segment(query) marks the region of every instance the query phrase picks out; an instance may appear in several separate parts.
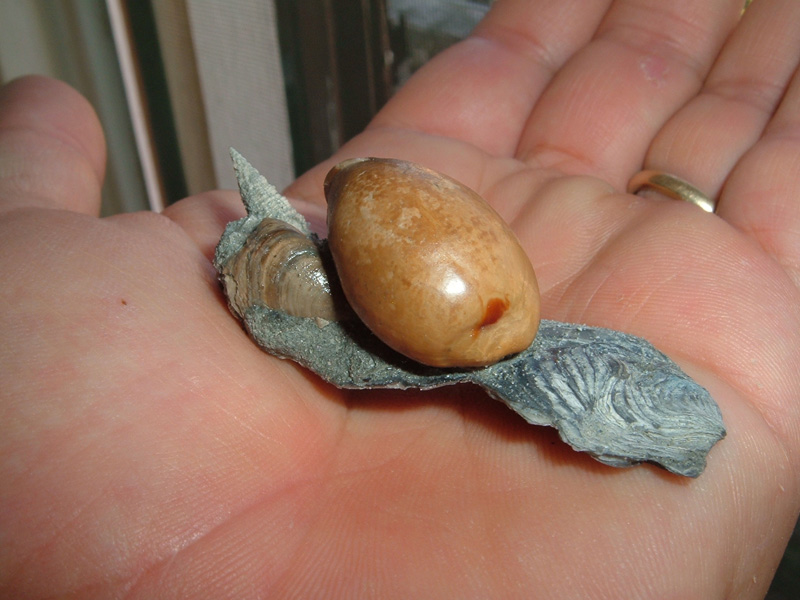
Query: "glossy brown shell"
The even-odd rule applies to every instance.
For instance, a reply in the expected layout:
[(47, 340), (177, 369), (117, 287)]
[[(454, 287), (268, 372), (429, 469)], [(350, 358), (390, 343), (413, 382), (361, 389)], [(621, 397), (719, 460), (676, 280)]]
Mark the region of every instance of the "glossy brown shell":
[(503, 219), (476, 193), (455, 180), (415, 164), (395, 159), (352, 159), (336, 166), (326, 177), (325, 188), (328, 205), (329, 244), (345, 295), (354, 310), (373, 332), (392, 348), (422, 363), (439, 367), (488, 365), (528, 347), (536, 335), (540, 316), (538, 285), (530, 261)]

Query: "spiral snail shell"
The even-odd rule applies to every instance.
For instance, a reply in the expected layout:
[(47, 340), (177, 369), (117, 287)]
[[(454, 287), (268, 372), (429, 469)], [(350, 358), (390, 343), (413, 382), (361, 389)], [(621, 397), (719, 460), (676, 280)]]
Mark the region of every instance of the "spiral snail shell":
[(231, 308), (241, 319), (249, 306), (260, 305), (281, 310), (292, 316), (318, 318), (330, 321), (337, 319), (337, 311), (326, 271), (323, 266), (318, 247), (311, 239), (291, 225), (278, 219), (266, 218), (261, 221), (250, 235), (240, 251), (223, 264), (221, 271), (221, 276)]

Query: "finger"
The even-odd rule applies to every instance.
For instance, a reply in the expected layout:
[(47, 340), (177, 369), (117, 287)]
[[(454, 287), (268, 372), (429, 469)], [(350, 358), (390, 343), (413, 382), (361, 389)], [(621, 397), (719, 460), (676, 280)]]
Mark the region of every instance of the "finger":
[(800, 71), (799, 69), (776, 113), (759, 142), (743, 157), (726, 183), (720, 201), (719, 214), (728, 221), (749, 234), (784, 267), (796, 286), (800, 285), (800, 177)]
[[(759, 138), (782, 97), (800, 56), (800, 4), (794, 0), (775, 0), (771, 2), (756, 2), (751, 6), (723, 49), (700, 94), (670, 120), (654, 140), (644, 164), (645, 168), (667, 171), (688, 180), (711, 197), (716, 197), (737, 162)], [(726, 209), (720, 205), (718, 211), (721, 215)]]
[(520, 132), (540, 94), (552, 76), (578, 48), (587, 43), (608, 7), (609, 0), (508, 0), (496, 3), (471, 36), (432, 60), (403, 87), (373, 121), (372, 126), (411, 129), (469, 142), (495, 156), (512, 156), (517, 146)]
[(698, 90), (729, 31), (736, 23), (741, 6), (738, 1), (729, 0), (664, 2), (660, 0), (628, 1), (616, 2), (601, 25), (594, 40), (568, 63), (542, 96), (522, 138), (518, 154), (534, 166), (556, 167), (567, 173), (597, 175), (623, 190), (628, 174), (639, 166), (650, 142), (669, 117)]
[(29, 206), (51, 207), (92, 214), (99, 214), (101, 188), (105, 163), (105, 145), (101, 126), (95, 113), (87, 101), (73, 89), (64, 83), (42, 77), (32, 76), (12, 81), (0, 90), (0, 211)]

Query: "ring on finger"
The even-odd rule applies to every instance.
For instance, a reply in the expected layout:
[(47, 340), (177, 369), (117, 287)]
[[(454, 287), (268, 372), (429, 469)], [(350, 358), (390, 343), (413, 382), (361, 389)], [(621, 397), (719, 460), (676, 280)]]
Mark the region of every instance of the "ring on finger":
[(696, 205), (707, 212), (714, 213), (716, 206), (716, 202), (691, 184), (676, 176), (662, 171), (652, 170), (644, 170), (635, 174), (630, 180), (627, 187), (628, 193), (635, 194), (645, 188), (650, 188), (674, 199), (686, 201)]

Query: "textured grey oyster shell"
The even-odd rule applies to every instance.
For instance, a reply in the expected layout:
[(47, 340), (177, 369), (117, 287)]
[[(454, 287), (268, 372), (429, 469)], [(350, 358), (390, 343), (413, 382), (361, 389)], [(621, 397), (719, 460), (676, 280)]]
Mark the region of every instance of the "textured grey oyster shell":
[[(255, 304), (246, 310), (242, 320), (247, 331), (260, 347), (277, 357), (291, 359), (318, 374), (322, 379), (340, 388), (407, 388), (428, 389), (459, 383), (476, 383), (532, 424), (556, 426), (562, 439), (577, 450), (586, 452), (602, 463), (620, 467), (651, 461), (676, 474), (695, 477), (703, 471), (710, 448), (726, 435), (721, 414), (710, 394), (681, 370), (672, 360), (641, 338), (608, 329), (543, 320), (536, 338), (527, 350), (491, 366), (475, 369), (440, 369), (419, 364), (388, 348), (358, 321), (331, 322), (297, 317)], [(327, 256), (327, 245), (310, 233), (306, 221), (236, 150), (231, 150), (242, 196), (249, 216), (228, 225), (218, 245), (214, 263), (218, 271), (242, 246), (259, 221), (267, 217), (285, 220), (319, 243), (321, 255)]]

